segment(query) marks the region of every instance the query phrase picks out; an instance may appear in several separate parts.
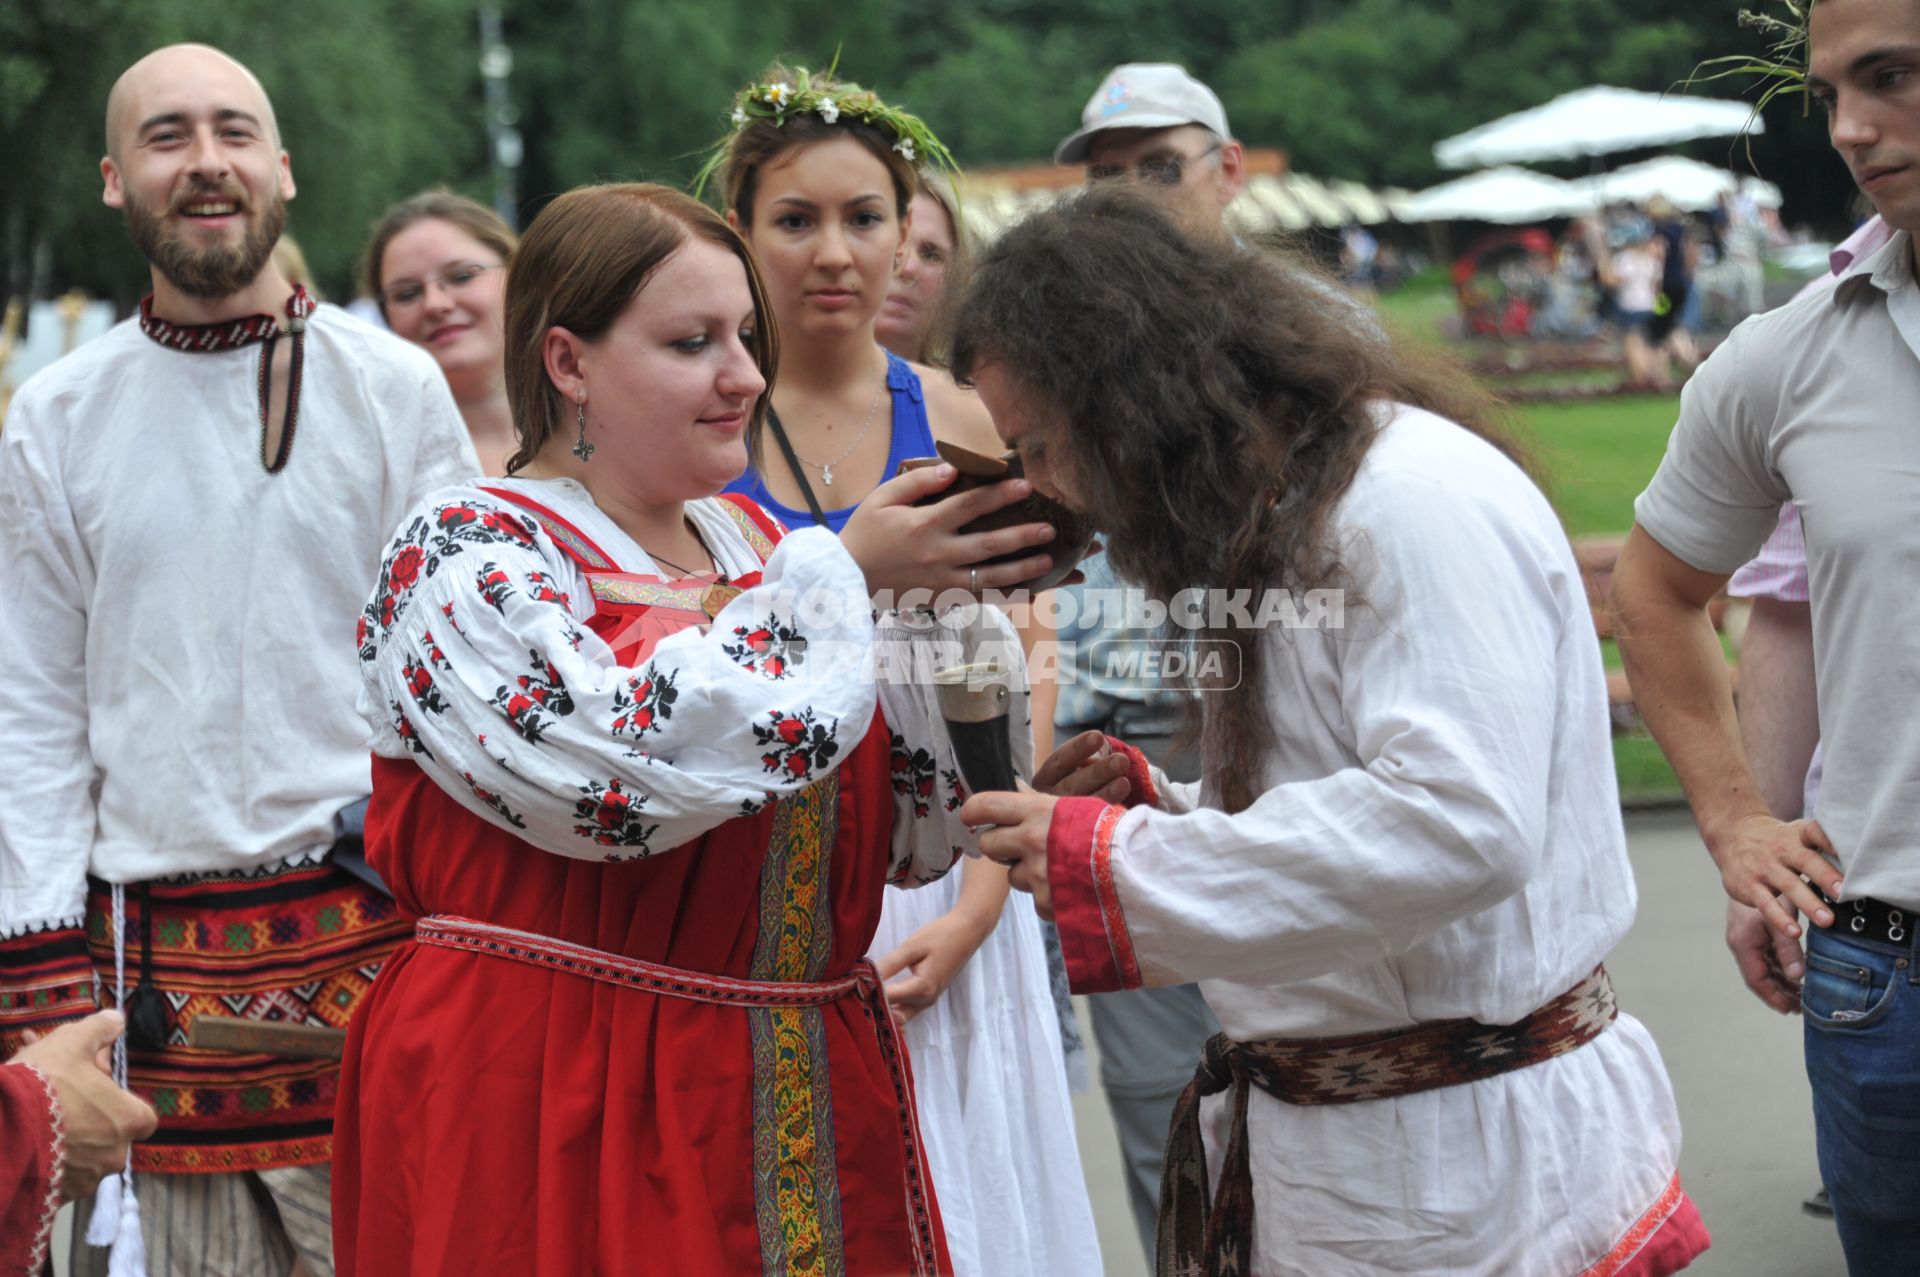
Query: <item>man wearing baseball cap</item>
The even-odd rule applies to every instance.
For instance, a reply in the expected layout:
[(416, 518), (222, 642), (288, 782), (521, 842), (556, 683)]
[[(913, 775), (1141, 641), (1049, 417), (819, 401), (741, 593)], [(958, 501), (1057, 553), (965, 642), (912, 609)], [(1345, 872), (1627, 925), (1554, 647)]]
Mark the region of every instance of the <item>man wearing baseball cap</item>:
[(1089, 181), (1134, 178), (1191, 228), (1219, 233), (1225, 208), (1244, 188), (1246, 177), (1244, 150), (1230, 133), (1223, 104), (1215, 93), (1175, 64), (1137, 63), (1118, 66), (1107, 75), (1082, 112), (1082, 126), (1057, 146), (1054, 159), (1059, 165), (1085, 164)]

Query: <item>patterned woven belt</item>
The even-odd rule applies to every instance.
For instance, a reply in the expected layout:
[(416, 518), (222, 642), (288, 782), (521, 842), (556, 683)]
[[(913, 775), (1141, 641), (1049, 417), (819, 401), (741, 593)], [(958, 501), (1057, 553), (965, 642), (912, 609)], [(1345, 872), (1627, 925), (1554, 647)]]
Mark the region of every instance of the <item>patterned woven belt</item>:
[[(502, 958), (641, 991), (712, 1004), (757, 1007), (803, 1007), (823, 1005), (852, 994), (869, 1003), (879, 998), (880, 982), (872, 962), (861, 958), (846, 976), (827, 982), (783, 982), (747, 980), (674, 968), (533, 933), (448, 915), (430, 915), (416, 923), (415, 940), (422, 944)], [(893, 1018), (882, 1009), (881, 1020), (891, 1027)]]
[[(1596, 1038), (1617, 1016), (1617, 1001), (1603, 965), (1575, 986), (1512, 1025), (1494, 1026), (1467, 1019), (1439, 1021), (1400, 1030), (1333, 1038), (1236, 1042), (1222, 1034), (1208, 1040), (1197, 1073), (1176, 1104), (1163, 1173), (1157, 1247), (1159, 1277), (1250, 1272), (1254, 1207), (1247, 1132), (1248, 1091), (1254, 1086), (1284, 1103), (1314, 1106), (1396, 1097), (1490, 1078), (1565, 1054)], [(1210, 1197), (1199, 1110), (1202, 1098), (1232, 1089), (1232, 1115), (1218, 1195)]]

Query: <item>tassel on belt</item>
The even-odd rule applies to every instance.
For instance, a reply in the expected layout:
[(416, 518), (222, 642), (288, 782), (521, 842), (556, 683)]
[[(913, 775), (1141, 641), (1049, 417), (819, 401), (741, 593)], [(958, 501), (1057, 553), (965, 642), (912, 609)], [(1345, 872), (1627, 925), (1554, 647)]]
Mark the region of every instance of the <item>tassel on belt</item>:
[[(1603, 965), (1563, 994), (1511, 1025), (1491, 1026), (1469, 1019), (1444, 1020), (1393, 1031), (1320, 1039), (1279, 1039), (1242, 1043), (1218, 1034), (1207, 1042), (1198, 1070), (1176, 1104), (1163, 1172), (1156, 1256), (1158, 1277), (1190, 1277), (1251, 1272), (1254, 1205), (1247, 1132), (1249, 1089), (1254, 1087), (1287, 1104), (1314, 1106), (1396, 1097), (1477, 1081), (1533, 1065), (1569, 1052), (1599, 1036), (1619, 1014), (1613, 988)], [(1232, 1113), (1217, 1195), (1210, 1196), (1199, 1110), (1202, 1098), (1231, 1090)]]

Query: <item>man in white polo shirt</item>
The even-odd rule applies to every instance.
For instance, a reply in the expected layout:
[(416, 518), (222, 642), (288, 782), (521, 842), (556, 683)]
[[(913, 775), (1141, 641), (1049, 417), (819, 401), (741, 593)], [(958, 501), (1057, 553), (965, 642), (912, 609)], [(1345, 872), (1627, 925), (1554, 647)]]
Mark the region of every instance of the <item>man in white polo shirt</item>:
[[(1920, 954), (1913, 931), (1920, 912), (1920, 718), (1913, 713), (1920, 660), (1912, 635), (1920, 614), (1912, 587), (1920, 547), (1920, 298), (1911, 239), (1920, 222), (1920, 4), (1911, 0), (1820, 0), (1810, 11), (1808, 90), (1827, 113), (1831, 141), (1895, 235), (1885, 246), (1853, 263), (1834, 288), (1747, 321), (1689, 382), (1667, 458), (1636, 506), (1637, 523), (1613, 580), (1622, 649), (1639, 707), (1680, 775), (1729, 896), (1760, 911), (1776, 934), (1798, 937), (1800, 914), (1811, 919), (1802, 1000), (1821, 1169), (1853, 1274), (1908, 1272), (1920, 1245)], [(1770, 814), (1740, 741), (1721, 653), (1704, 606), (1772, 531), (1780, 503), (1790, 500), (1801, 510), (1809, 570), (1816, 681), (1826, 767), (1815, 820), (1782, 822)]]

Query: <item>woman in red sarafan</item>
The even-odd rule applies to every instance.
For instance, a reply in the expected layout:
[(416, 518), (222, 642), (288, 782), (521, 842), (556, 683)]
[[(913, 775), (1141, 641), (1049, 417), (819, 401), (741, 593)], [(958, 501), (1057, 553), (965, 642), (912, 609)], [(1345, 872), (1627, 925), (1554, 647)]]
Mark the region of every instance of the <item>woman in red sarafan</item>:
[[(813, 528), (787, 535), (749, 500), (711, 496), (743, 469), (775, 363), (774, 337), (747, 249), (705, 206), (656, 185), (578, 189), (544, 209), (515, 256), (507, 289), (508, 383), (521, 444), (507, 479), (436, 493), (397, 534), (360, 626), (365, 711), (377, 734), (367, 852), (417, 926), (355, 1019), (343, 1077), (333, 1173), (339, 1273), (932, 1273), (949, 1271), (913, 1117), (911, 1081), (866, 952), (886, 883), (935, 880), (972, 841), (951, 810), (895, 784), (896, 760), (925, 750), (955, 769), (930, 687), (875, 679), (875, 649), (908, 630), (875, 621), (870, 597), (882, 589), (1004, 587), (1044, 569), (1044, 557), (972, 571), (966, 565), (1044, 539), (1042, 528), (960, 536), (959, 526), (1024, 494), (1022, 482), (913, 507), (952, 476), (923, 470), (882, 486), (841, 538)], [(998, 613), (981, 610), (996, 655), (1017, 660), (1018, 641)]]

